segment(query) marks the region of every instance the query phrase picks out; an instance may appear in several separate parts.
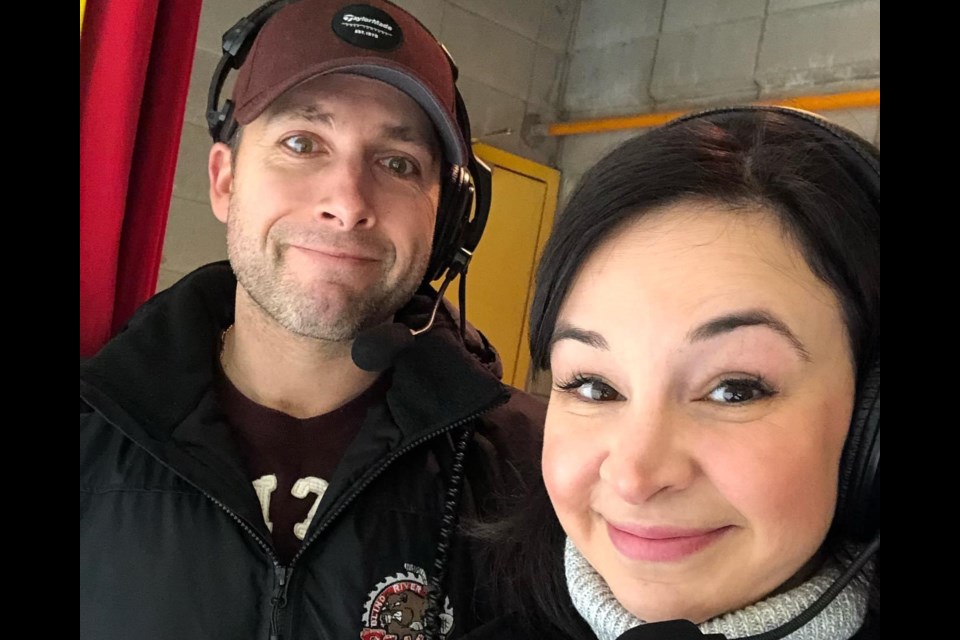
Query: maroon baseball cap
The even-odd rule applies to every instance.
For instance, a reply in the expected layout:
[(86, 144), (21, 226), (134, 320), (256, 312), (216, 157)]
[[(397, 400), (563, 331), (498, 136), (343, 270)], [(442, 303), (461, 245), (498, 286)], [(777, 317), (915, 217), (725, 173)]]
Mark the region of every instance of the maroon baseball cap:
[(280, 95), (307, 79), (329, 73), (349, 73), (380, 80), (402, 91), (418, 103), (433, 123), (443, 144), (444, 156), (452, 164), (467, 165), (468, 146), (457, 120), (455, 79), (451, 62), (442, 46), (416, 18), (397, 6), (381, 0), (352, 3), (346, 0), (297, 0), (282, 8), (267, 21), (260, 31), (239, 73), (233, 92), (234, 116), (238, 123), (244, 125), (253, 121)]

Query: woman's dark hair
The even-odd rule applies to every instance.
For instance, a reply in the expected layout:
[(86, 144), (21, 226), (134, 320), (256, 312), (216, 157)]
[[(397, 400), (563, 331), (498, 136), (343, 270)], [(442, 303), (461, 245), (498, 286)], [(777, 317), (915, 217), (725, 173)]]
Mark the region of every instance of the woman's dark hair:
[[(652, 211), (683, 201), (710, 202), (728, 206), (732, 214), (761, 207), (775, 215), (786, 234), (797, 244), (812, 271), (833, 290), (841, 304), (858, 382), (879, 356), (880, 316), (880, 243), (879, 150), (858, 136), (807, 113), (777, 108), (749, 107), (713, 111), (688, 117), (629, 140), (611, 152), (586, 173), (557, 220), (539, 265), (530, 321), (530, 347), (534, 365), (541, 370), (550, 367), (550, 344), (561, 307), (585, 261), (619, 229)], [(494, 561), (513, 575), (500, 586), (504, 594), (528, 612), (531, 627), (553, 626), (573, 637), (590, 637), (569, 600), (563, 572), (563, 534), (541, 481), (513, 521), (488, 530), (499, 537), (499, 551)], [(879, 553), (874, 560), (873, 623), (879, 620)], [(836, 554), (847, 543), (840, 532), (830, 531), (824, 549)]]
[[(736, 208), (762, 206), (773, 213), (800, 248), (812, 271), (834, 291), (842, 306), (858, 375), (866, 370), (879, 343), (880, 265), (879, 151), (853, 133), (821, 120), (810, 121), (805, 113), (780, 109), (740, 108), (692, 117), (627, 141), (603, 158), (584, 176), (556, 222), (539, 264), (530, 322), (530, 348), (535, 367), (549, 368), (550, 342), (561, 307), (582, 265), (604, 241), (626, 224), (651, 211), (684, 200), (707, 200)], [(867, 180), (876, 180), (876, 194)]]

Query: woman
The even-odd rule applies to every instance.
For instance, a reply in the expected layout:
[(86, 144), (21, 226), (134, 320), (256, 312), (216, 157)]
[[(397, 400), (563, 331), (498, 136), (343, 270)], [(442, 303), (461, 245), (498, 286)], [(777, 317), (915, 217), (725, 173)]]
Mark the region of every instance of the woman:
[(700, 113), (631, 140), (609, 154), (585, 176), (556, 225), (540, 264), (531, 320), (531, 352), (537, 367), (552, 370), (553, 384), (545, 431), (542, 463), (544, 484), (507, 531), (497, 559), (507, 571), (501, 590), (521, 613), (507, 625), (520, 637), (681, 638), (691, 631), (739, 638), (776, 630), (765, 637), (842, 639), (879, 636), (879, 329), (880, 275), (879, 152), (863, 140), (808, 113), (778, 108), (748, 107)]

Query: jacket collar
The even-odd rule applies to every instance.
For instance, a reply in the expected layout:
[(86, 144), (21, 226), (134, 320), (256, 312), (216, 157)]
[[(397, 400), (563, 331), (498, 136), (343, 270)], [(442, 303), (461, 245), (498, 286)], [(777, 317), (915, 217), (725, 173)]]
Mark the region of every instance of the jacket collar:
[[(137, 441), (141, 429), (150, 440), (165, 441), (174, 436), (178, 426), (208, 396), (215, 373), (221, 332), (233, 322), (236, 280), (226, 261), (203, 266), (143, 305), (120, 334), (102, 348), (96, 356), (81, 365), (81, 397)], [(461, 341), (449, 305), (443, 303), (433, 328), (415, 339), (413, 345), (397, 358), (387, 399), (392, 414), (405, 437), (414, 437), (466, 418), (496, 403), (507, 391), (498, 379), (502, 368), (496, 353), (476, 330), (468, 326), (466, 341)], [(396, 317), (414, 328), (425, 324), (436, 293), (425, 286)]]

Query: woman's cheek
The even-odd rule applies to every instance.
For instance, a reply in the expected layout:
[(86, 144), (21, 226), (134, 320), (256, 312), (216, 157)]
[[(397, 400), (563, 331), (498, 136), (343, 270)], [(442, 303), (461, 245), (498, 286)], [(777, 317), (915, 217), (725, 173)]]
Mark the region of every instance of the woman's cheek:
[(589, 507), (589, 500), (599, 479), (599, 468), (602, 457), (602, 441), (594, 435), (572, 428), (568, 425), (562, 426), (550, 421), (549, 415), (545, 432), (542, 463), (542, 468), (545, 485), (556, 510), (563, 520), (564, 512), (579, 511)]

